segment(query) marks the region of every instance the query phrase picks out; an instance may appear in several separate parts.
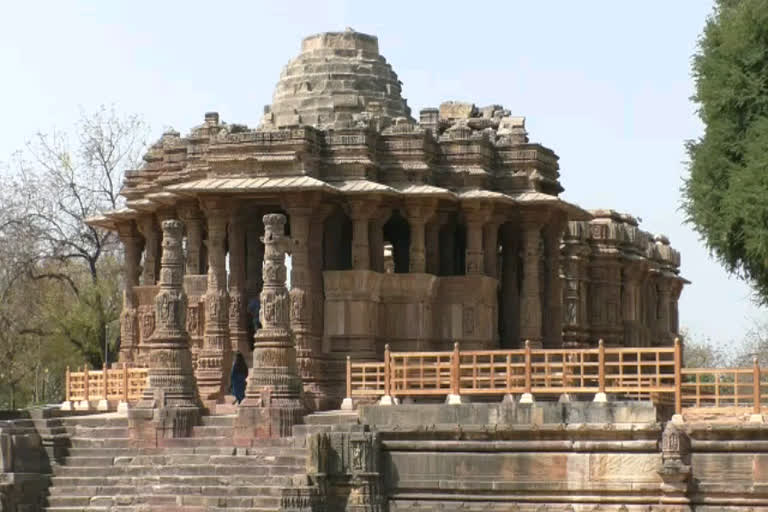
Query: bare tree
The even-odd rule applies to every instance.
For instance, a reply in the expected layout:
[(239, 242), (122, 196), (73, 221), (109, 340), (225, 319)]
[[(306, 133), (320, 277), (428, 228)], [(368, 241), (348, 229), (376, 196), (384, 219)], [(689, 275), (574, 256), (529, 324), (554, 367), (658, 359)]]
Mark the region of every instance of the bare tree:
[(117, 320), (119, 313), (119, 294), (115, 282), (115, 267), (120, 257), (116, 234), (86, 225), (85, 219), (121, 206), (120, 188), (124, 169), (138, 168), (148, 132), (145, 123), (136, 116), (120, 116), (112, 109), (103, 107), (92, 114), (82, 114), (73, 138), (62, 132), (38, 133), (26, 147), (15, 155), (5, 178), (6, 187), (0, 193), (0, 203), (6, 210), (5, 220), (0, 225), (0, 236), (23, 241), (25, 248), (14, 257), (28, 279), (38, 282), (56, 282), (61, 286), (60, 293), (39, 330), (40, 336), (60, 336), (78, 348), (94, 366), (102, 363), (102, 350), (108, 340), (108, 328)]

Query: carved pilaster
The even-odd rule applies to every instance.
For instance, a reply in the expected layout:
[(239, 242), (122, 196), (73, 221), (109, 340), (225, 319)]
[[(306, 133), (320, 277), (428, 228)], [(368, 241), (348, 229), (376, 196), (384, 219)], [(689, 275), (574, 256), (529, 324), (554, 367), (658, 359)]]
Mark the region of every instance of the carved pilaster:
[(407, 212), (410, 229), (409, 268), (409, 273), (424, 273), (426, 270), (425, 239), (426, 210), (419, 204), (408, 204), (406, 208)]
[(500, 222), (498, 219), (493, 219), (483, 227), (483, 241), (484, 273), (491, 277), (498, 278), (498, 234)]
[(144, 239), (144, 254), (140, 282), (142, 286), (155, 286), (157, 279), (158, 261), (158, 257), (160, 246), (160, 235), (153, 215), (147, 214), (139, 217), (138, 222), (138, 228)]
[(134, 362), (138, 343), (138, 328), (137, 303), (134, 289), (139, 283), (139, 270), (141, 238), (133, 221), (118, 224), (118, 234), (124, 248), (124, 276), (125, 286), (123, 294), (123, 306), (120, 318), (120, 347), (119, 362), (124, 363)]
[(562, 285), (560, 255), (561, 251), (561, 241), (566, 220), (555, 215), (549, 222), (544, 231), (544, 241), (546, 264), (546, 305), (547, 315), (545, 323), (545, 346), (553, 348), (560, 348), (563, 343), (562, 331), (563, 327), (562, 302)]
[(247, 302), (246, 285), (246, 258), (245, 235), (245, 220), (241, 210), (234, 208), (230, 216), (228, 241), (229, 253), (229, 266), (230, 270), (229, 279), (229, 328), (232, 351), (239, 352), (245, 356), (250, 356), (250, 343), (248, 332), (246, 309)]
[(521, 294), (521, 326), (520, 333), (522, 339), (531, 341), (533, 345), (542, 345), (542, 324), (540, 270), (540, 262), (542, 254), (541, 225), (539, 218), (525, 218), (522, 224), (522, 235), (521, 240), (522, 244), (523, 264)]
[[(156, 443), (157, 437), (180, 437), (189, 435), (197, 421), (198, 411), (188, 334), (186, 328), (187, 297), (183, 289), (183, 261), (182, 246), (183, 224), (176, 220), (165, 220), (163, 224), (163, 250), (161, 264), (159, 291), (155, 298), (155, 308), (156, 328), (147, 342), (149, 358), (148, 383), (131, 419), (135, 426), (134, 433)], [(152, 420), (152, 425), (148, 433), (146, 422)], [(150, 412), (160, 408), (160, 413)], [(136, 427), (136, 422), (142, 423)]]
[(519, 262), (519, 236), (516, 228), (512, 223), (507, 223), (502, 226), (502, 260), (501, 283), (502, 333), (502, 347), (508, 349), (518, 348), (520, 341), (520, 320), (519, 278), (518, 272)]
[(199, 354), (196, 374), (201, 397), (207, 406), (211, 407), (226, 394), (227, 368), (231, 354), (229, 338), (229, 297), (227, 289), (226, 248), (227, 223), (230, 213), (225, 201), (210, 199), (203, 204), (206, 214), (208, 226), (208, 241), (207, 245), (208, 261), (208, 279), (205, 297), (205, 328), (202, 349)]
[(673, 503), (680, 503), (681, 499), (687, 501), (687, 494), (691, 477), (690, 454), (690, 438), (682, 428), (669, 421), (662, 434), (661, 450), (662, 454), (662, 468), (657, 472), (662, 479), (661, 489), (665, 497), (674, 499)]
[(473, 208), (465, 210), (464, 214), (466, 226), (466, 256), (465, 269), (466, 275), (483, 275), (485, 268), (485, 261), (483, 246), (483, 228), (488, 219), (488, 211)]
[(371, 270), (378, 272), (385, 272), (384, 257), (384, 237), (383, 228), (385, 224), (389, 219), (391, 215), (391, 208), (380, 207), (374, 213), (369, 222), (369, 234), (370, 256)]
[(187, 204), (179, 208), (179, 215), (185, 226), (186, 236), (185, 272), (189, 275), (197, 275), (202, 274), (203, 270), (202, 258), (202, 243), (203, 215), (196, 204)]
[(672, 294), (672, 284), (670, 279), (665, 276), (660, 276), (657, 281), (658, 283), (657, 287), (658, 291), (657, 302), (657, 323), (656, 327), (657, 333), (657, 339), (653, 341), (655, 345), (665, 345), (669, 344), (670, 332), (670, 314)]
[(301, 402), (302, 383), (297, 373), (296, 353), (290, 329), (290, 313), (291, 301), (286, 285), (286, 274), (285, 257), (290, 241), (284, 234), (286, 218), (283, 214), (269, 214), (264, 216), (265, 233), (263, 240), (265, 247), (263, 270), (263, 289), (261, 295), (261, 328), (256, 334), (254, 340), (253, 367), (249, 377), (246, 398), (241, 407), (241, 422), (267, 423), (256, 428), (266, 429), (262, 435), (277, 436), (290, 435), (291, 426), (300, 421), (303, 410)]
[(367, 270), (371, 268), (369, 238), (369, 220), (370, 216), (375, 210), (375, 204), (371, 206), (370, 201), (359, 200), (354, 200), (349, 202), (349, 212), (353, 227), (352, 234), (352, 267), (357, 270)]
[(588, 266), (590, 250), (585, 238), (587, 223), (578, 221), (568, 223), (561, 254), (564, 278), (562, 295), (563, 299), (563, 342), (566, 347), (582, 348), (588, 346), (589, 330), (588, 303)]

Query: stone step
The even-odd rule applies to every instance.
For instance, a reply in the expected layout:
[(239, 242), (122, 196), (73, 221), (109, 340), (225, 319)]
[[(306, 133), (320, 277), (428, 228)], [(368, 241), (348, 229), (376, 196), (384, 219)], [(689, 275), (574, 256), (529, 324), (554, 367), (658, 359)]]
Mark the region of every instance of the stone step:
[(61, 486), (66, 487), (115, 487), (128, 486), (137, 487), (153, 485), (204, 486), (291, 486), (295, 475), (275, 475), (254, 474), (250, 475), (213, 475), (199, 476), (157, 475), (141, 477), (123, 476), (101, 476), (97, 477), (67, 476), (51, 476), (51, 485), (55, 487)]
[(349, 423), (347, 424), (333, 424), (329, 425), (325, 424), (316, 424), (294, 425), (293, 428), (293, 435), (297, 437), (305, 437), (314, 434), (324, 432), (361, 432), (365, 431), (366, 427), (365, 425)]
[(129, 427), (116, 427), (112, 426), (106, 427), (88, 427), (79, 425), (75, 428), (74, 435), (77, 437), (85, 437), (97, 439), (106, 438), (130, 438), (131, 433)]
[[(283, 454), (270, 451), (265, 453), (259, 452), (249, 454), (235, 455), (211, 454), (190, 454), (138, 455), (131, 457), (118, 457), (111, 459), (115, 465), (137, 465), (141, 466), (152, 465), (164, 465), (173, 466), (181, 464), (242, 465), (258, 464), (267, 465), (291, 465), (302, 466), (306, 463), (307, 457), (306, 453), (296, 454)], [(101, 464), (80, 464), (80, 466), (95, 466)], [(68, 466), (76, 466), (77, 464), (71, 464), (67, 463)]]
[(116, 448), (128, 448), (133, 445), (133, 441), (129, 438), (104, 438), (82, 437), (71, 437), (71, 446), (78, 448), (82, 447), (105, 448), (109, 449)]
[(266, 508), (279, 507), (280, 501), (280, 496), (234, 496), (227, 494), (209, 496), (199, 495), (187, 495), (172, 493), (174, 494), (143, 494), (114, 496), (110, 495), (84, 496), (49, 496), (46, 501), (50, 507), (88, 507), (92, 506), (163, 505), (177, 505), (210, 507), (208, 506), (223, 507), (241, 507), (248, 508), (257, 507)]
[(52, 496), (110, 496), (144, 494), (156, 493), (161, 494), (194, 495), (217, 496), (221, 495), (244, 496), (280, 496), (284, 487), (279, 485), (269, 486), (260, 485), (240, 486), (221, 485), (217, 486), (160, 485), (138, 487), (134, 486), (55, 486), (50, 489)]
[(174, 476), (221, 476), (228, 475), (247, 476), (262, 475), (266, 476), (293, 475), (301, 473), (304, 469), (304, 465), (271, 465), (223, 464), (219, 465), (211, 464), (176, 464), (170, 467), (165, 465), (124, 465), (83, 467), (59, 466), (54, 469), (54, 476), (81, 477), (122, 477), (153, 478), (157, 476), (165, 476), (170, 474)]
[(65, 417), (57, 419), (61, 425), (66, 426), (99, 427), (120, 427), (127, 428), (129, 425), (128, 418), (124, 416), (118, 416), (105, 416)]
[(66, 456), (63, 463), (68, 467), (99, 466), (101, 467), (114, 465), (114, 456)]
[(234, 423), (236, 416), (234, 415), (213, 415), (211, 416), (203, 416), (201, 419), (202, 426), (209, 426), (232, 427)]
[(204, 507), (186, 506), (182, 506), (165, 504), (151, 507), (143, 506), (137, 507), (132, 505), (122, 506), (99, 506), (77, 507), (46, 507), (42, 509), (45, 512), (135, 512), (139, 511), (144, 512), (278, 512), (277, 507), (220, 507), (208, 506)]
[(221, 426), (207, 425), (205, 426), (197, 426), (193, 427), (193, 437), (200, 438), (211, 437), (209, 438), (220, 437), (224, 437), (231, 440), (234, 432), (232, 426)]
[(304, 423), (308, 425), (327, 425), (350, 424), (354, 424), (359, 423), (359, 414), (355, 411), (329, 411), (310, 414), (304, 417)]

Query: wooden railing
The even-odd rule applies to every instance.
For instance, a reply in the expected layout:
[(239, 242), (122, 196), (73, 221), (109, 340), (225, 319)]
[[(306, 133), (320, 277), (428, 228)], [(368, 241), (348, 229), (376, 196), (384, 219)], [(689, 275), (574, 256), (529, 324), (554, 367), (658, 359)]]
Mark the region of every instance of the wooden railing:
[(123, 366), (122, 368), (108, 369), (105, 364), (102, 370), (90, 370), (85, 365), (81, 372), (71, 372), (68, 366), (66, 373), (66, 402), (74, 402), (104, 400), (112, 401), (133, 402), (139, 400), (146, 385), (148, 370), (144, 368)]
[(636, 398), (655, 396), (679, 402), (679, 385), (681, 381), (681, 348), (678, 340), (673, 347), (653, 348), (606, 348), (601, 341), (596, 349), (532, 349), (529, 342), (520, 350), (485, 350), (461, 351), (457, 343), (452, 352), (392, 352), (386, 346), (383, 362), (352, 362), (348, 357), (346, 386), (348, 398), (466, 395), (611, 393)]
[(682, 404), (689, 407), (751, 407), (754, 414), (760, 414), (763, 401), (768, 397), (764, 389), (768, 386), (766, 379), (768, 372), (761, 369), (755, 357), (752, 368), (707, 369), (703, 368), (683, 369), (681, 386)]

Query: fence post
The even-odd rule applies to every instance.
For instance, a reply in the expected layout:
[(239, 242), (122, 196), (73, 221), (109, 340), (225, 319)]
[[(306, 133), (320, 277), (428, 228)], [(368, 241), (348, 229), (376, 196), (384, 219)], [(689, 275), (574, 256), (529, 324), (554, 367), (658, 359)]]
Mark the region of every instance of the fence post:
[[(385, 388), (384, 393), (379, 402), (380, 405), (393, 405), (397, 403), (396, 400), (392, 395), (392, 390), (391, 381), (392, 377), (391, 358), (391, 352), (390, 345), (386, 343), (384, 353), (384, 384)], [(407, 369), (403, 370), (407, 372)]]
[(753, 414), (757, 415), (761, 415), (761, 385), (760, 381), (761, 377), (760, 372), (759, 362), (757, 357), (753, 357)]
[(89, 380), (88, 369), (87, 365), (84, 365), (83, 369), (84, 381), (84, 399), (87, 403), (90, 399), (89, 386)]
[(607, 396), (605, 392), (606, 383), (605, 372), (605, 348), (603, 339), (600, 339), (598, 343), (598, 392), (595, 396), (593, 402), (607, 402)]
[(346, 395), (342, 402), (341, 407), (342, 410), (354, 410), (354, 405), (352, 399), (352, 370), (351, 359), (349, 355), (347, 355), (346, 360)]
[(384, 387), (385, 395), (391, 396), (391, 381), (392, 377), (391, 366), (391, 350), (389, 344), (385, 344), (384, 359)]
[(66, 368), (65, 381), (66, 385), (65, 396), (65, 401), (70, 403), (71, 399), (71, 388), (70, 390), (71, 382), (70, 369), (68, 365)]
[(103, 378), (103, 394), (102, 398), (105, 400), (109, 399), (108, 398), (108, 368), (106, 363), (104, 363), (102, 372)]
[(534, 399), (532, 393), (532, 356), (530, 340), (525, 340), (525, 350), (524, 354), (525, 362), (524, 391), (520, 399), (520, 403), (533, 403)]
[(123, 374), (122, 378), (123, 384), (123, 402), (128, 403), (129, 397), (129, 376), (128, 367), (126, 363), (123, 367)]
[[(680, 338), (675, 338), (674, 343), (674, 372), (675, 400), (675, 415), (681, 415), (682, 413), (682, 350)], [(697, 396), (698, 394), (698, 388), (697, 390)]]

